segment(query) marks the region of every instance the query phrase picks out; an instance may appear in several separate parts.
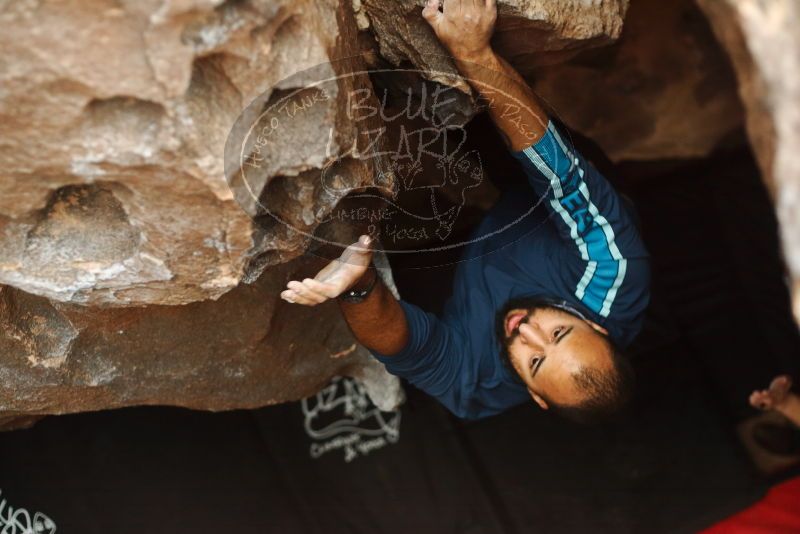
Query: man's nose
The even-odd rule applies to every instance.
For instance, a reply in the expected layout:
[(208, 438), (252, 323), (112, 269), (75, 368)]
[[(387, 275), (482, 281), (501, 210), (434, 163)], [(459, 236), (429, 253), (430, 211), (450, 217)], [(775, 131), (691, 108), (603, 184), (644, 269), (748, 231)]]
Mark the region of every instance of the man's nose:
[(546, 342), (546, 339), (543, 332), (536, 323), (527, 323), (520, 324), (519, 328), (520, 336), (524, 343), (531, 345), (544, 346)]

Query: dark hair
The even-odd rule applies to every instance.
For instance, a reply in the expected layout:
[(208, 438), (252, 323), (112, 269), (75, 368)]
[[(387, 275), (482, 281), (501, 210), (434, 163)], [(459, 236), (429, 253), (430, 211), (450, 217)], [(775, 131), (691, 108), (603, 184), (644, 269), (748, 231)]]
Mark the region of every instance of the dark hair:
[[(571, 376), (578, 388), (587, 394), (582, 402), (572, 405), (561, 405), (551, 401), (545, 397), (545, 401), (553, 412), (573, 421), (585, 424), (601, 423), (610, 419), (628, 405), (633, 395), (635, 383), (635, 374), (627, 357), (616, 344), (612, 338), (602, 333), (597, 333), (605, 339), (609, 346), (612, 368), (607, 371), (585, 366)], [(510, 310), (518, 308), (532, 309), (546, 307), (558, 309), (585, 319), (579, 312), (549, 299), (538, 297), (522, 297), (508, 300), (495, 315), (495, 332), (499, 345), (500, 360), (508, 367), (514, 377), (519, 378), (511, 363), (510, 355), (504, 342), (505, 334), (504, 318)]]
[(628, 358), (620, 350), (610, 337), (604, 336), (610, 346), (612, 368), (606, 372), (595, 368), (583, 367), (571, 376), (578, 387), (586, 393), (585, 399), (576, 405), (561, 405), (553, 402), (547, 401), (553, 412), (575, 422), (586, 424), (596, 424), (610, 421), (623, 412), (630, 402), (633, 396), (635, 384), (635, 374)]

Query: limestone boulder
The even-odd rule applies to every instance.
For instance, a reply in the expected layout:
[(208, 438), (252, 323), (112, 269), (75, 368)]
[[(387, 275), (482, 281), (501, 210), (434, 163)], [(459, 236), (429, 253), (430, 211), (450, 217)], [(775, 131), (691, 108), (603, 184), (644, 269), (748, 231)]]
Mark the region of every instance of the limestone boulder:
[(362, 346), (357, 345), (333, 302), (314, 308), (290, 305), (277, 296), (289, 279), (308, 276), (316, 265), (312, 261), (300, 259), (275, 267), (253, 284), (241, 284), (216, 300), (207, 300), (182, 306), (164, 305), (106, 308), (54, 301), (7, 286), (0, 290), (0, 427), (13, 428), (30, 421), (33, 415), (68, 413), (140, 405), (170, 405), (214, 411), (241, 408), (252, 408), (303, 398), (317, 392), (335, 376), (354, 376), (364, 383), (372, 399), (385, 410), (395, 407), (402, 397), (397, 379), (387, 374)]
[(740, 130), (743, 123), (743, 112), (736, 88), (736, 78), (703, 13), (692, 0), (635, 0), (627, 12), (624, 29), (618, 42), (603, 48), (584, 52), (562, 65), (523, 69), (536, 90), (563, 121), (598, 143), (613, 161), (706, 157), (718, 146), (727, 142)]
[[(516, 68), (524, 70), (544, 64), (561, 62), (581, 50), (614, 42), (619, 37), (629, 0), (610, 0), (602, 2), (585, 2), (553, 0), (501, 0), (497, 2), (498, 16), (492, 46), (504, 57), (510, 60)], [(378, 43), (380, 56), (391, 65), (411, 70), (428, 80), (457, 88), (464, 93), (459, 99), (460, 123), (465, 123), (480, 110), (468, 83), (460, 78), (451, 57), (439, 42), (429, 25), (420, 15), (424, 0), (397, 0), (388, 2), (379, 0), (356, 0), (354, 4), (360, 28), (371, 33)]]
[[(362, 72), (356, 22), (349, 2), (333, 0), (227, 2), (206, 0), (127, 2), (81, 1), (0, 2), (0, 284), (0, 408), (6, 428), (42, 415), (102, 409), (139, 404), (167, 404), (214, 410), (250, 407), (299, 399), (316, 391), (334, 376), (346, 374), (362, 378), (373, 397), (384, 409), (398, 404), (400, 384), (357, 345), (333, 303), (313, 310), (283, 303), (277, 295), (288, 280), (313, 274), (304, 254), (316, 229), (335, 242), (348, 242), (360, 229), (351, 223), (319, 225), (320, 216), (333, 209), (349, 188), (373, 184), (375, 162), (347, 153), (364, 122), (356, 124), (346, 118), (347, 94), (358, 84), (369, 83), (366, 75), (337, 77), (340, 72)], [(241, 187), (225, 171), (225, 144), (233, 128), (250, 104), (305, 87), (308, 69), (336, 78), (312, 113), (297, 116), (292, 130), (270, 154), (269, 175), (249, 193), (276, 211), (291, 216), (294, 229), (258, 220), (264, 215), (240, 197)], [(344, 187), (333, 193), (321, 190), (319, 176), (328, 159), (341, 162)]]
[[(562, 61), (576, 50), (611, 43), (620, 36), (629, 0), (609, 0), (601, 2), (588, 2), (553, 0), (500, 0), (498, 4), (498, 17), (493, 43), (498, 52), (516, 65), (529, 67), (545, 63)], [(398, 0), (389, 2), (377, 0), (360, 0), (355, 3), (362, 29), (371, 29), (380, 45), (380, 54), (395, 66), (406, 62), (426, 73), (429, 79), (451, 84), (449, 76), (457, 72), (455, 66), (427, 23), (420, 15), (424, 2), (419, 0)]]
[[(343, 57), (354, 57), (347, 66), (358, 71), (357, 23), (347, 2), (334, 0), (221, 2), (217, 0), (128, 2), (94, 1), (6, 2), (0, 6), (0, 169), (0, 282), (58, 301), (107, 306), (183, 304), (222, 296), (246, 278), (253, 280), (266, 265), (290, 260), (303, 252), (308, 238), (260, 228), (240, 205), (224, 174), (224, 145), (237, 118), (255, 98), (269, 98), (273, 90), (289, 90), (285, 80), (290, 74)], [(270, 177), (287, 177), (272, 187), (305, 187), (315, 180), (313, 174), (298, 175), (323, 166), (325, 154), (337, 156), (359, 132), (343, 120), (347, 86), (358, 81), (347, 77), (303, 124), (318, 141), (309, 147), (299, 139), (287, 139)], [(372, 183), (372, 163), (353, 161), (347, 170), (351, 186)], [(312, 194), (299, 201), (312, 211), (332, 206), (337, 199), (320, 199)], [(338, 133), (331, 141), (319, 135), (327, 125)]]
[[(498, 1), (498, 18), (492, 46), (520, 72), (562, 120), (597, 142), (613, 160), (632, 160), (703, 157), (736, 134), (743, 122), (743, 112), (736, 90), (736, 79), (704, 16), (693, 0), (663, 2), (658, 0), (616, 1), (593, 2), (532, 0)], [(419, 70), (426, 78), (464, 90), (460, 112), (467, 120), (478, 111), (473, 95), (463, 82), (452, 79), (456, 67), (420, 14), (422, 2), (365, 0), (356, 4), (365, 21), (361, 24), (375, 34), (381, 53), (391, 64)]]
[(768, 2), (753, 0), (697, 0), (708, 16), (720, 41), (728, 52), (737, 73), (739, 91), (747, 112), (747, 131), (767, 185), (773, 197), (780, 226), (785, 259), (792, 278), (795, 317), (800, 323), (800, 157), (800, 38), (800, 4), (793, 0), (772, 0)]

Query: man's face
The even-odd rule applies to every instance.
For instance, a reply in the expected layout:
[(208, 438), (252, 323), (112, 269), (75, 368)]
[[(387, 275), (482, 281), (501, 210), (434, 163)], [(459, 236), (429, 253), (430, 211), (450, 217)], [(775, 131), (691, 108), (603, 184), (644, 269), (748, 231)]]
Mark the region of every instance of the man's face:
[(506, 313), (503, 322), (504, 343), (514, 369), (527, 386), (534, 400), (543, 408), (548, 409), (547, 401), (563, 405), (575, 405), (584, 400), (585, 394), (577, 386), (572, 376), (585, 366), (605, 370), (612, 368), (610, 345), (603, 335), (608, 332), (597, 324), (553, 307), (514, 308)]

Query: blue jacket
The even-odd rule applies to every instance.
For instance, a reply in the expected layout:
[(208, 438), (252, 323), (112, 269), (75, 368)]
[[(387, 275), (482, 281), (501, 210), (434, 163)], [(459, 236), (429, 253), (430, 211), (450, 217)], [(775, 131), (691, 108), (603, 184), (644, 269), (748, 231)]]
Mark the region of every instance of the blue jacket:
[(401, 299), (409, 330), (409, 342), (398, 354), (390, 356), (370, 351), (391, 373), (402, 377), (440, 401), (457, 416), (471, 419), (489, 416), (531, 399), (523, 382), (500, 361), (500, 343), (494, 331), (495, 314), (509, 298), (528, 296), (548, 297), (563, 300), (606, 329), (618, 345), (627, 347), (640, 330), (649, 298), (649, 258), (635, 224), (617, 193), (604, 177), (576, 151), (551, 120), (545, 135), (532, 146), (512, 154), (521, 164), (529, 182), (504, 194), (473, 233), (475, 240), (467, 247), (455, 273), (452, 297), (447, 301), (441, 318)]

